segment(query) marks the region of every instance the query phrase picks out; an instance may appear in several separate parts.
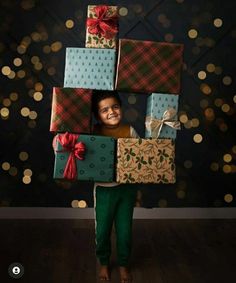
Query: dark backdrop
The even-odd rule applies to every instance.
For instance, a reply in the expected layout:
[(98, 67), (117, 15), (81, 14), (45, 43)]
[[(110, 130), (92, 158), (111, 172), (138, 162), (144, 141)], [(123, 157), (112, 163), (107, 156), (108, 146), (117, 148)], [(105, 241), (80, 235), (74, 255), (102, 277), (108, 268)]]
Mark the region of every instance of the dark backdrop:
[[(120, 5), (120, 30), (119, 37), (144, 40), (165, 41), (184, 44), (184, 62), (179, 103), (179, 117), (182, 123), (182, 130), (178, 132), (176, 143), (177, 182), (173, 185), (140, 185), (138, 204), (145, 207), (208, 207), (235, 206), (235, 174), (236, 170), (235, 107), (236, 100), (235, 83), (235, 52), (236, 48), (235, 1), (199, 0), (188, 1), (180, 0), (152, 1), (89, 1), (67, 0), (56, 1), (40, 0), (28, 0), (16, 1), (0, 0), (0, 125), (1, 129), (0, 146), (0, 206), (43, 206), (64, 207), (77, 206), (79, 200), (84, 200), (87, 206), (93, 206), (92, 183), (86, 182), (78, 182), (71, 184), (67, 182), (57, 182), (52, 178), (54, 155), (51, 147), (52, 135), (49, 130), (52, 90), (52, 86), (63, 86), (66, 47), (84, 47), (85, 37), (85, 22), (88, 4), (99, 4)], [(121, 93), (125, 109), (124, 119), (135, 127), (142, 137), (144, 133), (144, 118), (147, 94)], [(74, 27), (68, 28), (68, 20), (72, 20)]]

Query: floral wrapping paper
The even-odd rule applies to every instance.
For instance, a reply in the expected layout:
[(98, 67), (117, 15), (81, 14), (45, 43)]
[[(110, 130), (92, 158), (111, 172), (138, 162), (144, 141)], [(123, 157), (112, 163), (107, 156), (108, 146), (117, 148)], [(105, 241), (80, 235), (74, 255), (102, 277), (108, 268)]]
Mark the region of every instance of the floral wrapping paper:
[(118, 30), (118, 6), (112, 6), (98, 5), (100, 6), (92, 5), (88, 5), (88, 17), (86, 25), (86, 38), (85, 47), (90, 48), (116, 48), (116, 41)]
[(117, 142), (117, 155), (116, 182), (121, 183), (175, 183), (176, 179), (175, 174), (175, 145), (173, 140), (169, 139), (147, 139), (125, 138), (119, 138)]

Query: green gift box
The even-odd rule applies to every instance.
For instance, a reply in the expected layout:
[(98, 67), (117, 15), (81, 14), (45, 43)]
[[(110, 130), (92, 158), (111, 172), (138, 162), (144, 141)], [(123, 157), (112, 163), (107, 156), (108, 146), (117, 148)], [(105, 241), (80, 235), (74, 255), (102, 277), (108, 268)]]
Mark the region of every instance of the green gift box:
[[(82, 142), (85, 146), (85, 150), (84, 159), (82, 160), (75, 158), (76, 162), (77, 172), (77, 179), (80, 180), (94, 181), (105, 182), (111, 182), (114, 180), (115, 164), (114, 166), (115, 139), (109, 137), (90, 135), (78, 135), (77, 142)], [(70, 152), (65, 150), (65, 149), (56, 138), (55, 158), (54, 173), (53, 177), (56, 179), (64, 179), (64, 173), (67, 162), (69, 158)]]

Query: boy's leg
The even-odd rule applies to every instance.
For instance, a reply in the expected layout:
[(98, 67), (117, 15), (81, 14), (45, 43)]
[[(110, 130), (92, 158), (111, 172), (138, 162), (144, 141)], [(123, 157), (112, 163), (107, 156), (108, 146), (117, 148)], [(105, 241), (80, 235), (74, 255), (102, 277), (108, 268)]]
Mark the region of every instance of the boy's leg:
[(111, 233), (114, 216), (115, 207), (116, 199), (116, 195), (113, 188), (108, 188), (97, 186), (94, 193), (95, 222), (96, 244), (96, 254), (99, 260), (101, 265), (106, 266), (109, 264), (109, 260), (111, 252)]
[(137, 191), (133, 185), (128, 185), (120, 185), (119, 189), (120, 195), (119, 204), (118, 204), (115, 216), (115, 224), (117, 243), (117, 250), (118, 262), (119, 266), (127, 267), (129, 258), (131, 253), (132, 231), (133, 211), (136, 199)]

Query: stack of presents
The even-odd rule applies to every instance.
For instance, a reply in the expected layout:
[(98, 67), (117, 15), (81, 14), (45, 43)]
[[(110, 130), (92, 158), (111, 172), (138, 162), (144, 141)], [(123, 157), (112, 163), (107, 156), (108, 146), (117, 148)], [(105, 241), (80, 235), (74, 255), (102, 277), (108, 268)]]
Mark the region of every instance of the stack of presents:
[[(89, 5), (86, 26), (86, 39), (85, 48), (66, 48), (66, 59), (65, 66), (64, 87), (54, 87), (53, 92), (50, 131), (56, 133), (54, 140), (55, 159), (54, 178), (59, 179), (71, 179), (106, 182), (131, 183), (175, 183), (175, 145), (176, 133), (181, 124), (177, 121), (178, 103), (180, 88), (180, 78), (182, 66), (183, 45), (171, 43), (146, 41), (127, 39), (117, 39), (118, 31), (118, 6)], [(121, 138), (115, 139), (111, 137), (94, 135), (91, 133), (92, 125), (91, 100), (93, 90), (114, 90), (147, 95), (147, 103), (145, 127), (145, 138)]]

